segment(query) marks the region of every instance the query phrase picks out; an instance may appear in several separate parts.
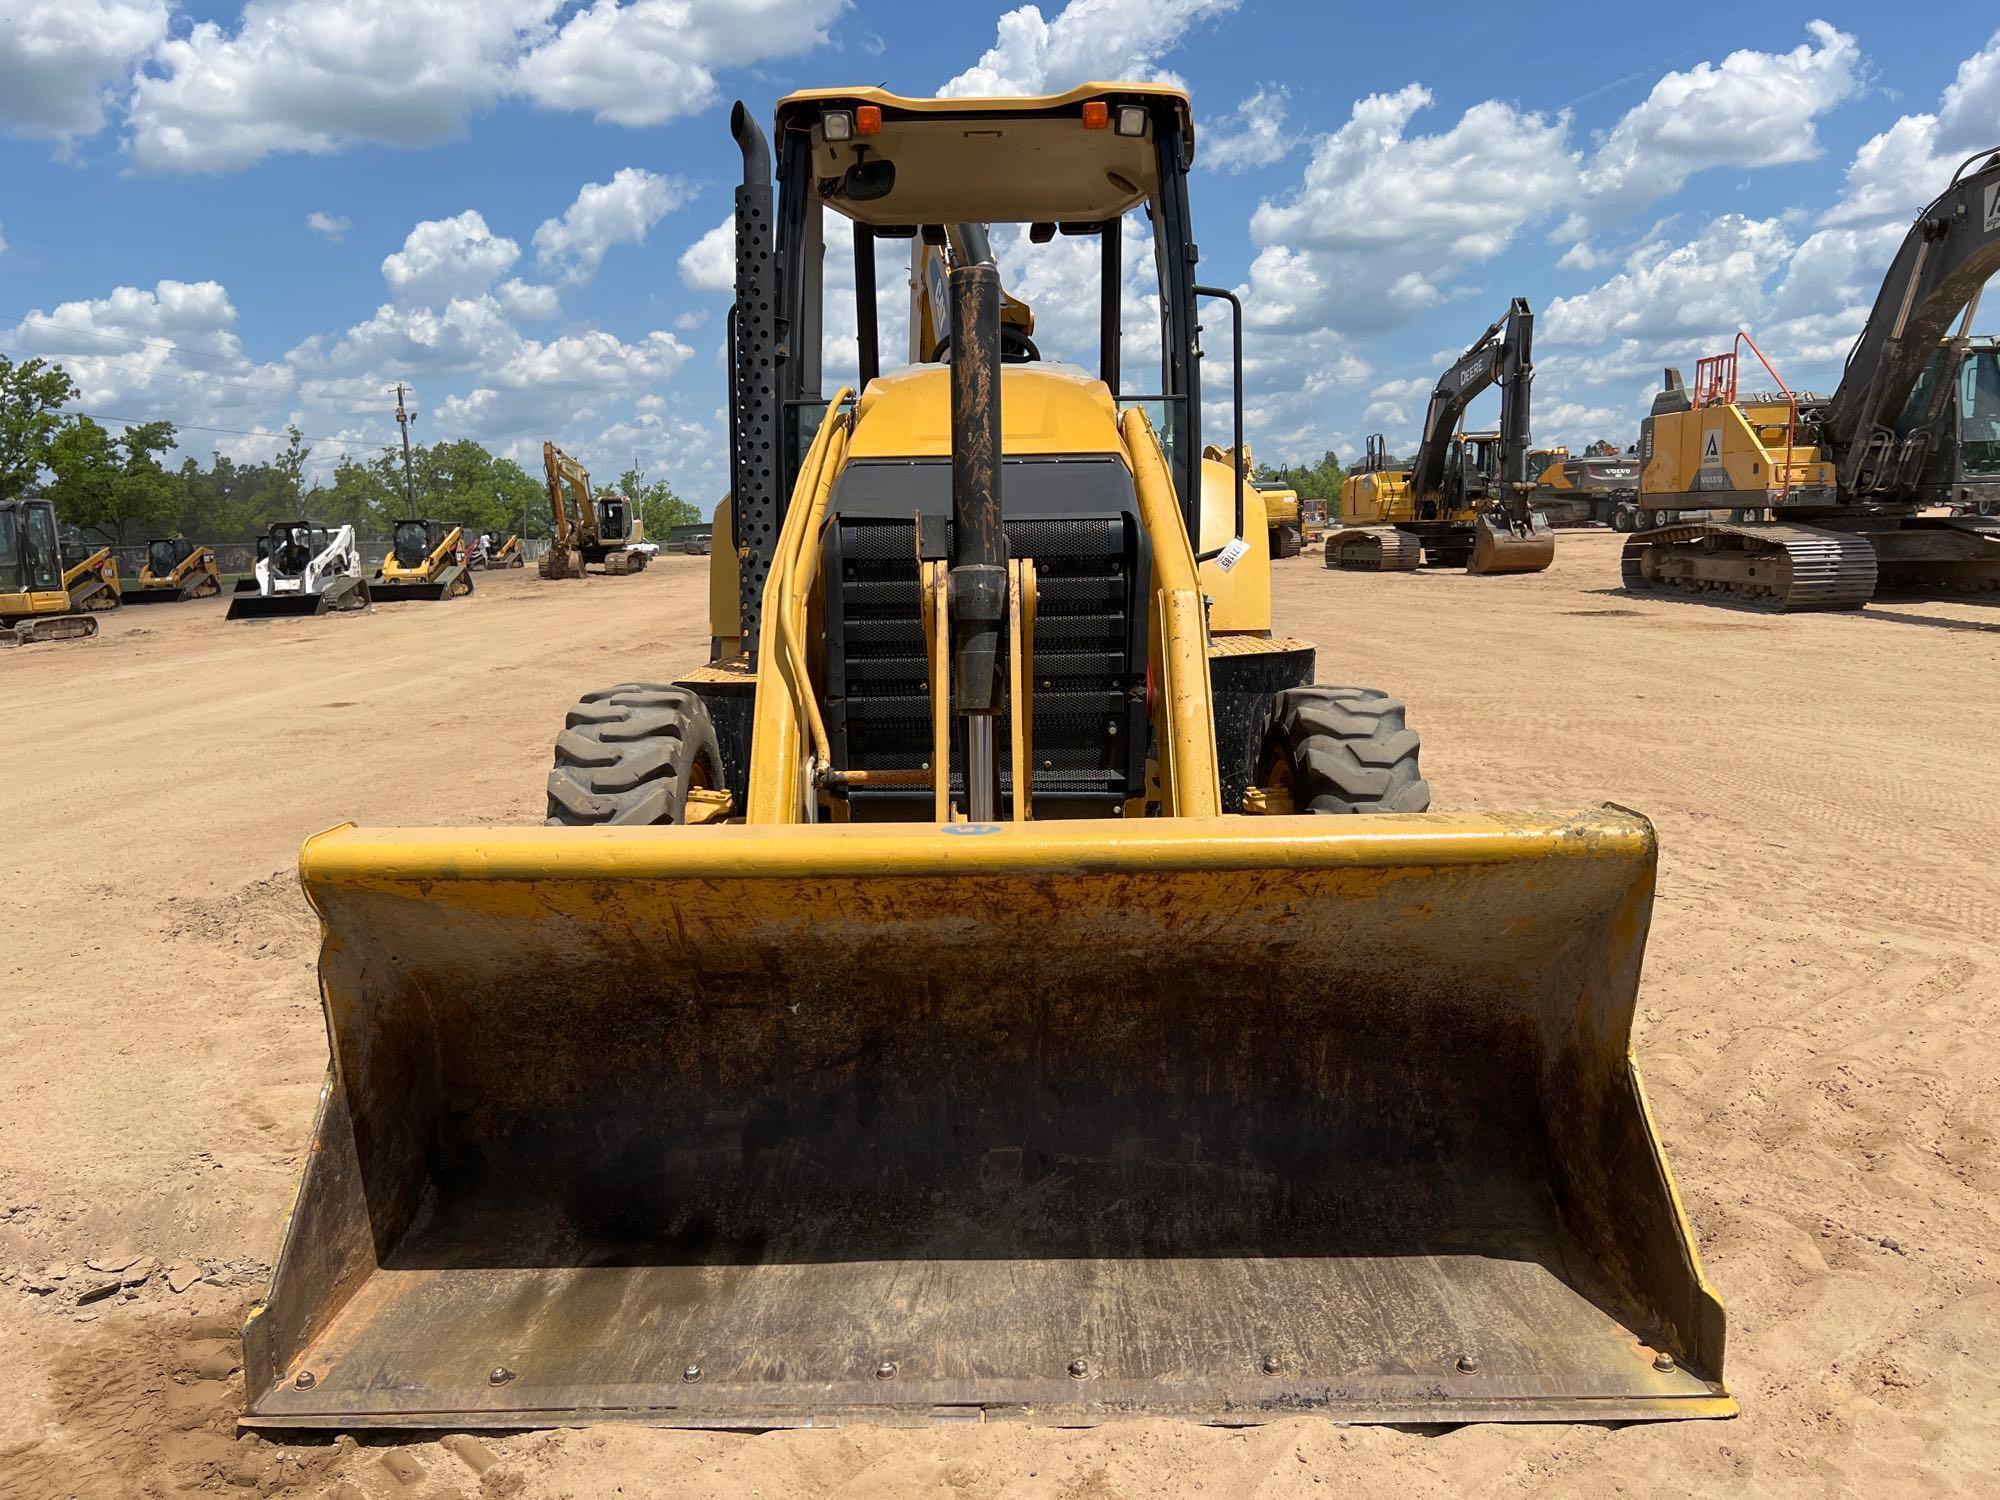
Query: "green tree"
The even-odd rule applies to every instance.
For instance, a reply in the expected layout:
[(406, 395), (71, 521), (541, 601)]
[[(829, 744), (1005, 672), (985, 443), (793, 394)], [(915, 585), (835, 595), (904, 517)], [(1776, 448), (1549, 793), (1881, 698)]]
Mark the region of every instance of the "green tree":
[(693, 503), (679, 497), (666, 480), (648, 483), (638, 469), (628, 469), (621, 475), (616, 489), (634, 505), (647, 539), (664, 545), (673, 526), (699, 523), (703, 518), (699, 508)]
[(122, 545), (143, 539), (148, 532), (175, 522), (183, 492), (176, 480), (161, 464), (158, 456), (171, 450), (177, 438), (172, 423), (161, 421), (132, 426), (116, 439), (91, 418), (77, 417), (55, 435), (44, 459), (53, 476), (48, 490), (66, 524), (108, 531)]
[(50, 446), (70, 421), (62, 409), (78, 395), (75, 384), (63, 369), (36, 357), (16, 363), (0, 355), (0, 499), (12, 498), (36, 486), (47, 463)]

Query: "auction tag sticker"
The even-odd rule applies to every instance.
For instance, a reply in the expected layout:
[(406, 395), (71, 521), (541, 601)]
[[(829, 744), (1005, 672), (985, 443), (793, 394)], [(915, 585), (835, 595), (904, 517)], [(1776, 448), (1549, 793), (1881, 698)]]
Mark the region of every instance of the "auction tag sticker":
[(1246, 542), (1239, 538), (1233, 540), (1220, 551), (1214, 560), (1221, 571), (1228, 574), (1248, 553), (1249, 549)]

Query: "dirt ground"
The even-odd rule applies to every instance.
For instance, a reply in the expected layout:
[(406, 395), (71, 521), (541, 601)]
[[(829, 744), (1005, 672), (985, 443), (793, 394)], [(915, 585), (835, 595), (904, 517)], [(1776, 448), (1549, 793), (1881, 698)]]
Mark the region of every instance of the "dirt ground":
[(2000, 1110), (2000, 802), (1990, 791), (2000, 727), (2000, 611), (1969, 604), (1879, 604), (1858, 615), (1769, 617), (1621, 594), (1611, 535), (1572, 534), (1536, 578), (1328, 574), (1314, 555), (1278, 564), (1279, 628), (1320, 642), (1320, 679), (1388, 687), (1409, 699), (1438, 808), (1542, 809), (1618, 800), (1656, 819), (1665, 852), (1636, 1040), (1662, 1133), (1730, 1322), (1727, 1378), (1744, 1411), (1730, 1422), (1384, 1430), (1300, 1419), (1234, 1432), (1147, 1421), (1074, 1432), (1009, 1425), (712, 1435), (614, 1428), (401, 1443), (239, 1437), (236, 1326), (267, 1277), (326, 1057), (313, 980), (316, 937), (292, 873), (301, 838), (336, 822), (454, 824), (538, 822), (551, 737), (577, 692), (627, 679), (664, 679), (706, 655), (704, 562), (674, 558), (636, 578), (546, 584), (529, 572), (484, 577), (469, 601), (383, 607), (366, 616), (225, 626), (221, 602), (121, 611), (96, 641), (0, 653), (0, 760), (13, 769), (0, 853), (7, 917), (0, 971), (0, 1496), (336, 1495), (345, 1500), (668, 1495), (1029, 1497), (1536, 1494), (1992, 1495), (1999, 1468)]

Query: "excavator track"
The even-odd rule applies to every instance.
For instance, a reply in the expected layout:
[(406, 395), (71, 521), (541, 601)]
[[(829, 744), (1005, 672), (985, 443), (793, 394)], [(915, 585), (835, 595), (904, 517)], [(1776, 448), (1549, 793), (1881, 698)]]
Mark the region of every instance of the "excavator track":
[(1419, 539), (1390, 527), (1345, 528), (1328, 534), (1325, 541), (1325, 567), (1355, 571), (1405, 571), (1417, 569), (1423, 562), (1423, 549)]
[(69, 639), (89, 639), (100, 633), (98, 621), (89, 612), (43, 616), (22, 620), (10, 626), (0, 627), (0, 646), (9, 647)]
[(1912, 518), (1894, 531), (1869, 533), (1878, 555), (1881, 591), (1885, 593), (1937, 599), (2000, 594), (2000, 517), (1967, 515)]
[(1630, 536), (1620, 559), (1626, 589), (1670, 591), (1690, 599), (1710, 598), (1783, 612), (1844, 610), (1864, 607), (1876, 589), (1877, 571), (1876, 551), (1865, 536), (1797, 525), (1710, 522), (1675, 525)]

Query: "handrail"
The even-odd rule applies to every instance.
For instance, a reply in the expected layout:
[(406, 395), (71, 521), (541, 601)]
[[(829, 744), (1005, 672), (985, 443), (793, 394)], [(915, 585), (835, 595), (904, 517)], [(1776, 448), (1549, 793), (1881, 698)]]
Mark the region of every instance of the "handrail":
[(1781, 475), (1778, 498), (1781, 502), (1788, 495), (1795, 458), (1798, 400), (1749, 333), (1739, 329), (1730, 353), (1698, 359), (1692, 405), (1697, 409), (1716, 404), (1736, 405), (1738, 401), (1738, 372), (1741, 346), (1748, 345), (1787, 402), (1788, 412), (1785, 458)]

